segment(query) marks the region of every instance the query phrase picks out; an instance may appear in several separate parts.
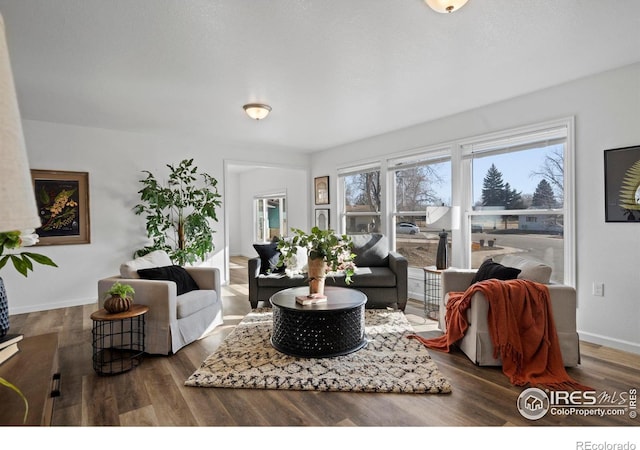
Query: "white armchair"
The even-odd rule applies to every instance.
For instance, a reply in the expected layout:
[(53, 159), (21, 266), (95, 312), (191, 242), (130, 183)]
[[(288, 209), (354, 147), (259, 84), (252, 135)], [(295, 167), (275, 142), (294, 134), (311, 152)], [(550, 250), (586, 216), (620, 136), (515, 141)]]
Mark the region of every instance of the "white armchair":
[[(520, 268), (522, 272), (518, 277), (548, 284), (551, 306), (563, 360), (565, 368), (577, 366), (580, 362), (579, 338), (576, 329), (576, 289), (569, 286), (549, 283), (551, 267), (515, 256), (507, 255), (500, 261), (504, 266)], [(476, 292), (472, 298), (467, 314), (469, 325), (464, 337), (458, 342), (458, 347), (476, 364), (482, 366), (502, 366), (501, 358), (496, 359), (493, 355), (494, 349), (488, 325), (488, 316), (489, 304), (483, 293)], [(439, 311), (439, 327), (444, 332), (446, 327), (445, 318), (446, 306), (449, 292), (464, 292), (470, 285), (477, 270), (467, 269), (450, 269), (443, 271), (441, 280), (443, 295)]]
[(120, 276), (112, 276), (98, 281), (99, 308), (103, 308), (105, 292), (117, 281), (131, 285), (135, 291), (134, 302), (149, 306), (149, 311), (146, 316), (145, 331), (145, 351), (150, 354), (161, 354), (166, 355), (177, 352), (182, 347), (204, 336), (223, 322), (220, 274), (219, 269), (210, 267), (184, 267), (200, 289), (178, 295), (177, 282), (164, 280), (141, 279), (136, 271), (143, 269), (172, 266), (172, 262), (165, 251), (156, 251), (142, 257), (122, 264), (120, 268)]

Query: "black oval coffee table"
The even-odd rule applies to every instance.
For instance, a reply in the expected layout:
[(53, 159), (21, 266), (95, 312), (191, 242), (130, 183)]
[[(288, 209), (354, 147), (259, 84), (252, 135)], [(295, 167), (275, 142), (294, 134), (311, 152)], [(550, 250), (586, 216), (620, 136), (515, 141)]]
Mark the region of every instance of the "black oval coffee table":
[(309, 290), (307, 286), (284, 289), (269, 298), (273, 308), (273, 327), (271, 341), (274, 348), (291, 356), (319, 358), (339, 356), (354, 352), (366, 346), (364, 312), (367, 299), (365, 294), (355, 289), (336, 287), (325, 287), (326, 302), (304, 306), (297, 303), (295, 297), (308, 294)]

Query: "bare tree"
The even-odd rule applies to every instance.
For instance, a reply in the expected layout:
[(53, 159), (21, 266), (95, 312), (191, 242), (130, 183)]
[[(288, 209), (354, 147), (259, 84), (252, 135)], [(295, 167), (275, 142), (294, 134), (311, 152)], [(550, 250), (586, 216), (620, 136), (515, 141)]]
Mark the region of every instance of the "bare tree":
[(558, 199), (564, 199), (564, 154), (562, 146), (558, 146), (545, 156), (545, 159), (541, 167), (538, 171), (532, 171), (530, 176), (533, 177), (539, 176), (546, 180), (553, 188)]
[(443, 203), (443, 199), (439, 197), (435, 187), (444, 181), (433, 165), (425, 165), (399, 170), (396, 175), (396, 209), (399, 211), (413, 211), (424, 210), (426, 206)]

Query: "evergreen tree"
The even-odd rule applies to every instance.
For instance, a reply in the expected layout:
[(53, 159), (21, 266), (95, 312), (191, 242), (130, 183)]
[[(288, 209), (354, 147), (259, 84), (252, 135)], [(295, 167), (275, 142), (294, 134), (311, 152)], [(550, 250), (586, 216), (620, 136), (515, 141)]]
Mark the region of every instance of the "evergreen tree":
[(497, 170), (494, 164), (492, 164), (487, 173), (483, 181), (482, 198), (482, 206), (505, 206), (505, 187), (501, 172)]
[(535, 191), (533, 195), (532, 206), (540, 208), (554, 208), (556, 205), (555, 195), (554, 194), (553, 189), (547, 180), (542, 179), (537, 186)]
[(524, 203), (522, 198), (521, 193), (511, 188), (509, 183), (506, 183), (504, 189), (505, 200), (504, 204), (506, 209), (520, 209), (524, 208)]

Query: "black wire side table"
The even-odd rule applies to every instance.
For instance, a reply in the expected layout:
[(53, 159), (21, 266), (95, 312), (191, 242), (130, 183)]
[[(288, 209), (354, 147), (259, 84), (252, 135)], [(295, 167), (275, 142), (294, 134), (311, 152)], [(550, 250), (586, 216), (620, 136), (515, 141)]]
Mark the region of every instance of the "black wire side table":
[(436, 266), (423, 267), (424, 277), (424, 313), (426, 317), (432, 320), (438, 320), (438, 316), (442, 294), (441, 289), (441, 278), (442, 270), (436, 268)]
[(325, 287), (326, 303), (304, 306), (297, 303), (294, 297), (309, 293), (309, 286), (284, 289), (269, 298), (273, 308), (273, 325), (271, 343), (276, 350), (292, 356), (308, 358), (322, 358), (339, 356), (354, 352), (366, 346), (364, 310), (367, 299), (365, 294), (355, 289), (336, 287)]
[(92, 358), (94, 371), (100, 375), (111, 375), (123, 373), (132, 369), (140, 364), (145, 350), (145, 316), (150, 307), (143, 305), (133, 304), (128, 311), (117, 313), (109, 313), (103, 308), (90, 315), (93, 322), (92, 337), (92, 345), (93, 351)]

